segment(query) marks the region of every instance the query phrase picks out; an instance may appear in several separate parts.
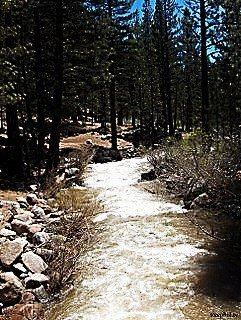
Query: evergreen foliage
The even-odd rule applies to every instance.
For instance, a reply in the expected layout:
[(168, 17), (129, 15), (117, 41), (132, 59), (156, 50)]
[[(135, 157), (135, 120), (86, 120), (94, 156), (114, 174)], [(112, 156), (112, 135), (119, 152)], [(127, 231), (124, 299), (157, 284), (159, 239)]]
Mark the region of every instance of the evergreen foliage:
[(163, 137), (168, 135), (173, 136), (177, 130), (190, 131), (198, 129), (221, 136), (240, 137), (241, 108), (240, 103), (240, 23), (240, 0), (230, 1), (187, 0), (183, 7), (178, 6), (175, 0), (157, 0), (153, 9), (149, 0), (144, 1), (141, 13), (132, 11), (134, 0), (86, 0), (82, 1), (70, 0), (33, 0), (21, 1), (7, 0), (0, 3), (0, 128), (2, 133), (7, 135), (1, 137), (1, 168), (3, 176), (24, 179), (31, 176), (37, 169), (40, 178), (44, 168), (48, 172), (57, 167), (59, 160), (59, 144), (61, 136), (62, 124), (67, 121), (84, 124), (91, 116), (93, 122), (100, 122), (102, 129), (106, 128), (107, 123), (111, 123), (112, 148), (117, 150), (117, 126), (126, 123), (132, 125), (136, 133), (135, 144), (142, 143), (150, 146), (160, 142)]

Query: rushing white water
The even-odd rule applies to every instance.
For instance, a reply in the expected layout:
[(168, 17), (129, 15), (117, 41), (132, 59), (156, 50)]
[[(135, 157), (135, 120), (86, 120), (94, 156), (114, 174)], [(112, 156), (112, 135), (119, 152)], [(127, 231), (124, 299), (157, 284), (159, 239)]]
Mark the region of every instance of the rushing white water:
[(83, 258), (89, 270), (82, 281), (81, 277), (75, 288), (65, 299), (63, 303), (53, 308), (48, 320), (152, 320), (209, 319), (209, 312), (206, 317), (199, 318), (195, 316), (188, 318), (184, 310), (194, 296), (194, 292), (189, 281), (195, 271), (191, 261), (198, 255), (203, 255), (207, 253), (201, 246), (200, 240), (191, 240), (188, 235), (177, 230), (173, 223), (173, 214), (181, 215), (182, 207), (166, 202), (161, 202), (154, 196), (134, 186), (140, 177), (140, 167), (146, 164), (145, 159), (129, 159), (118, 162), (91, 165), (85, 182), (88, 187), (99, 191), (99, 197), (104, 203), (107, 212), (98, 216), (95, 220), (104, 228), (102, 240), (89, 252)]
[(103, 164), (96, 164), (89, 168), (92, 172), (86, 180), (86, 186), (96, 189), (101, 188), (100, 199), (104, 201), (106, 212), (103, 214), (97, 217), (97, 220), (103, 220), (110, 216), (118, 216), (122, 218), (155, 215), (162, 212), (183, 212), (183, 209), (174, 204), (160, 201), (135, 187), (134, 186), (140, 179), (140, 169), (147, 169), (148, 167), (145, 159), (135, 158), (137, 159), (129, 159), (118, 162), (114, 162)]

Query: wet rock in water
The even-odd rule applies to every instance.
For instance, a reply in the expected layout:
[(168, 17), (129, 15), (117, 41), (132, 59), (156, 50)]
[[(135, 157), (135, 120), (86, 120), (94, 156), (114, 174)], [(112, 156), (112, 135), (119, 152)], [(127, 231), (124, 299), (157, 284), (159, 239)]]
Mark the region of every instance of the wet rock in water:
[(122, 158), (121, 154), (119, 150), (110, 150), (109, 152), (109, 156), (113, 159), (111, 160), (121, 161), (122, 159)]
[(203, 193), (201, 194), (193, 200), (193, 201), (190, 206), (191, 209), (194, 209), (198, 207), (204, 207), (210, 204), (210, 199), (207, 193)]
[(141, 181), (151, 181), (156, 179), (157, 177), (155, 172), (153, 169), (148, 172), (142, 173), (141, 176)]
[(36, 298), (36, 300), (40, 302), (41, 303), (45, 303), (49, 301), (49, 297), (47, 292), (46, 291), (46, 290), (43, 285), (40, 285), (39, 287), (32, 289), (32, 291)]
[(7, 267), (11, 266), (14, 262), (22, 253), (24, 249), (24, 248), (28, 243), (29, 242), (25, 239), (16, 239), (12, 241), (10, 241), (6, 239), (4, 242), (4, 240), (0, 242), (0, 260), (2, 264), (6, 267)]
[(26, 199), (28, 203), (28, 204), (33, 205), (37, 203), (38, 202), (38, 198), (36, 194), (32, 193), (28, 193), (30, 194), (27, 194)]
[(23, 263), (27, 268), (29, 270), (34, 273), (40, 273), (44, 271), (48, 268), (48, 266), (42, 258), (38, 255), (31, 251), (22, 254), (22, 259)]
[(31, 212), (35, 215), (34, 216), (37, 218), (40, 218), (41, 219), (45, 217), (45, 214), (44, 209), (36, 205), (32, 208)]
[(31, 275), (24, 280), (27, 289), (32, 289), (40, 287), (42, 285), (46, 286), (49, 282), (50, 279), (47, 276), (40, 273), (36, 273)]
[(79, 168), (76, 168), (75, 167), (71, 168), (65, 169), (65, 173), (67, 177), (71, 177), (79, 173), (80, 169), (79, 171)]

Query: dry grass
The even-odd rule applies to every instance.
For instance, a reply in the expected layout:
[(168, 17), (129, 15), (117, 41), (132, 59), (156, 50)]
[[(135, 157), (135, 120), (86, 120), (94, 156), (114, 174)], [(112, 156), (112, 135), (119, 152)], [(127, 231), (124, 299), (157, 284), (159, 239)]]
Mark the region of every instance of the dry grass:
[(55, 234), (50, 242), (45, 248), (52, 250), (53, 254), (51, 258), (48, 262), (49, 266), (49, 275), (51, 279), (49, 289), (50, 293), (59, 292), (72, 278), (80, 264), (81, 256), (85, 250), (89, 247), (92, 242), (97, 239), (96, 227), (93, 221), (93, 216), (100, 212), (101, 208), (100, 203), (95, 200), (94, 195), (90, 195), (87, 190), (71, 189), (61, 191), (55, 198), (60, 210), (64, 210), (60, 220), (50, 226), (51, 231)]

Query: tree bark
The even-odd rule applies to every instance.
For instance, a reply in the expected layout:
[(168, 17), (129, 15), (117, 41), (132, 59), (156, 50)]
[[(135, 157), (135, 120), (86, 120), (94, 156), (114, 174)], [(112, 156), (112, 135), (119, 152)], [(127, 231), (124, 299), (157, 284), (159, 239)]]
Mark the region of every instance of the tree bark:
[(44, 128), (45, 124), (44, 105), (44, 89), (42, 72), (43, 72), (42, 66), (41, 43), (40, 20), (39, 13), (39, 9), (37, 6), (34, 11), (34, 21), (35, 23), (34, 27), (34, 31), (35, 57), (35, 63), (36, 85), (37, 107), (37, 141), (38, 146), (39, 172), (41, 169), (41, 161), (43, 158), (44, 151), (45, 135)]
[[(112, 140), (111, 138), (112, 148), (113, 150), (117, 150), (117, 135), (116, 114), (116, 85), (115, 72), (114, 59), (113, 55), (111, 55), (110, 60), (111, 60), (109, 70), (112, 77), (111, 76), (109, 87), (109, 93), (110, 113), (111, 128), (111, 132)], [(110, 26), (112, 23), (112, 16), (113, 4), (112, 0), (108, 0), (108, 14), (110, 22)], [(113, 42), (112, 35), (110, 35), (110, 46), (112, 49), (113, 45)]]
[(207, 132), (209, 129), (208, 117), (209, 109), (209, 87), (208, 70), (207, 49), (207, 34), (206, 19), (206, 15), (205, 0), (200, 0), (200, 7), (201, 29), (201, 84), (202, 104), (201, 115), (202, 127), (203, 131)]
[(63, 0), (56, 0), (56, 33), (55, 56), (55, 80), (53, 96), (52, 119), (49, 149), (47, 165), (47, 173), (51, 171), (52, 169), (56, 169), (59, 163), (59, 150), (60, 136), (62, 113), (62, 104), (63, 82)]

